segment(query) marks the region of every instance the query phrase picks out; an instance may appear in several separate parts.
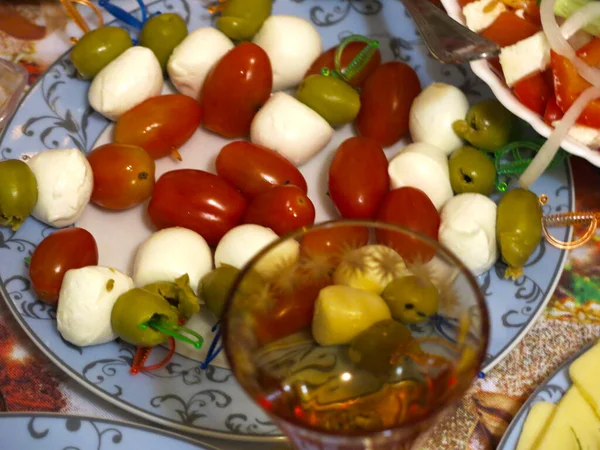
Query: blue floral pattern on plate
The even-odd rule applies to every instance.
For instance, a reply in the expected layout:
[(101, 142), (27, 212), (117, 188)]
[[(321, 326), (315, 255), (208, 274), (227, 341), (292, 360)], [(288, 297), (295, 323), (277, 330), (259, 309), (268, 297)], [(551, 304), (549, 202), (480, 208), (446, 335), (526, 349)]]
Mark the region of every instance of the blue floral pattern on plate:
[(512, 450), (516, 449), (524, 425), (530, 410), (535, 403), (540, 402), (549, 402), (556, 404), (560, 401), (568, 389), (572, 386), (572, 382), (569, 376), (569, 367), (576, 359), (592, 347), (593, 343), (586, 346), (567, 360), (549, 377), (536, 389), (520, 409), (507, 430), (497, 448), (497, 450)]
[(129, 423), (85, 417), (38, 413), (2, 413), (0, 417), (0, 433), (3, 450), (48, 450), (52, 449), (79, 450), (129, 450), (133, 449), (156, 450), (216, 450), (214, 447), (160, 430)]
[[(18, 321), (33, 341), (64, 371), (95, 394), (139, 416), (183, 431), (224, 438), (262, 441), (283, 439), (281, 433), (239, 387), (228, 370), (211, 366), (203, 372), (197, 362), (178, 355), (163, 369), (133, 377), (128, 372), (135, 349), (115, 342), (97, 347), (79, 348), (66, 343), (56, 330), (54, 309), (36, 300), (30, 285), (25, 259), (52, 229), (30, 218), (16, 233), (4, 227), (0, 231), (0, 291)], [(384, 60), (400, 60), (415, 67), (424, 86), (436, 80), (459, 86), (473, 102), (491, 97), (490, 91), (464, 66), (442, 66), (429, 56), (412, 22), (400, 2), (373, 0), (276, 0), (273, 14), (292, 14), (311, 20), (321, 33), (325, 48), (331, 47), (349, 34), (361, 34), (379, 39)], [(87, 102), (88, 83), (77, 79), (67, 53), (55, 63), (28, 93), (0, 139), (0, 159), (18, 158), (41, 149), (75, 146), (88, 153), (109, 122), (92, 110)], [(559, 279), (565, 260), (566, 253), (542, 242), (526, 267), (525, 276), (516, 281), (503, 279), (504, 267), (502, 263), (480, 277), (480, 284), (486, 296), (491, 317), (491, 338), (484, 370), (489, 370), (522, 338), (549, 299)], [(545, 213), (572, 210), (574, 193), (569, 165), (565, 163), (544, 175), (533, 187), (534, 192), (550, 197)], [(184, 0), (161, 0), (149, 4), (149, 11), (176, 11), (184, 17), (190, 30), (211, 24), (212, 18), (201, 2)], [(443, 334), (448, 324), (442, 320), (435, 320), (426, 325)], [(571, 231), (564, 229), (556, 237), (567, 239)]]

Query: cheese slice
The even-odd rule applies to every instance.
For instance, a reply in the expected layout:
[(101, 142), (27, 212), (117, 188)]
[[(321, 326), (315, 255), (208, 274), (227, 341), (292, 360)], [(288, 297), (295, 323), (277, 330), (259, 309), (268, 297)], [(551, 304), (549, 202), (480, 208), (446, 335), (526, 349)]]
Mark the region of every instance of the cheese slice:
[(574, 361), (571, 365), (569, 369), (570, 378), (580, 391), (583, 396), (594, 410), (600, 418), (600, 384), (598, 381), (598, 373), (600, 373), (600, 344), (597, 344)]
[(600, 449), (600, 421), (577, 387), (572, 386), (558, 404), (542, 436), (536, 440), (536, 444), (532, 450), (593, 450)]
[(556, 405), (550, 402), (538, 402), (533, 405), (524, 424), (518, 443), (516, 450), (529, 450), (533, 449), (537, 438), (544, 432), (553, 412), (555, 409)]

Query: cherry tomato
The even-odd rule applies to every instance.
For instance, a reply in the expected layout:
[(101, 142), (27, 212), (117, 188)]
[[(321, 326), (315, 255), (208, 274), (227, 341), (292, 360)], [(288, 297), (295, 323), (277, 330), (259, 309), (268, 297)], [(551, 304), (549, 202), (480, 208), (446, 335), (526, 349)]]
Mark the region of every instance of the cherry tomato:
[(365, 82), (360, 96), (361, 108), (356, 120), (356, 126), (360, 136), (372, 138), (384, 147), (392, 145), (403, 137), (407, 133), (410, 108), (414, 99), (421, 91), (420, 81), (415, 71), (409, 65), (399, 62), (389, 62), (378, 67), (375, 71)]
[(487, 28), (481, 34), (481, 35), (503, 47), (512, 45), (535, 34), (541, 30), (540, 26), (520, 17), (514, 11), (505, 11)]
[[(566, 58), (552, 51), (551, 56), (551, 64), (554, 77), (554, 85), (557, 104), (563, 112), (566, 112), (579, 96), (584, 91), (591, 86), (579, 73), (572, 63)], [(600, 128), (600, 99), (596, 99), (588, 104), (577, 120), (578, 123), (595, 128)], [(600, 38), (596, 38), (586, 45), (577, 51), (577, 55), (585, 62), (591, 66), (595, 67), (600, 64)]]
[(44, 239), (36, 248), (32, 255), (29, 267), (29, 271), (32, 287), (38, 298), (45, 303), (53, 306), (57, 304), (61, 286), (65, 273), (69, 270), (98, 264), (98, 249), (95, 239), (87, 230), (79, 228), (66, 228), (54, 232)]
[(118, 120), (115, 127), (115, 142), (125, 144), (137, 145), (147, 151), (153, 159), (157, 159), (172, 154), (186, 142), (198, 128), (201, 122), (201, 108), (199, 103), (191, 97), (179, 94), (163, 95), (150, 98), (123, 114)]
[(88, 156), (88, 160), (92, 168), (94, 179), (94, 185), (91, 197), (91, 201), (102, 207), (113, 210), (120, 210), (127, 209), (139, 204), (151, 196), (155, 181), (155, 162), (141, 147), (121, 144), (107, 144), (93, 150)]
[[(421, 190), (411, 187), (403, 187), (389, 191), (383, 200), (376, 216), (377, 220), (402, 226), (437, 241), (440, 222), (439, 213), (427, 195)], [(376, 234), (377, 241), (394, 249), (409, 262), (420, 262), (425, 263), (432, 259), (436, 251), (433, 247), (414, 238), (391, 231), (379, 230)]]
[(365, 219), (372, 218), (389, 188), (388, 161), (380, 145), (372, 139), (361, 137), (351, 137), (343, 142), (337, 150), (329, 169), (329, 195), (343, 218)]
[(331, 257), (334, 263), (338, 263), (345, 253), (350, 250), (359, 248), (369, 243), (369, 229), (365, 226), (337, 226), (335, 227), (312, 230), (303, 236), (301, 242), (301, 252), (308, 257), (313, 257), (318, 255), (322, 255)]
[(272, 87), (272, 71), (269, 58), (265, 51), (256, 44), (245, 42), (230, 50), (216, 65), (205, 80), (200, 97), (204, 115), (204, 126), (209, 130), (228, 138), (239, 138), (248, 135), (253, 117), (269, 98)]
[[(313, 63), (305, 75), (305, 78), (311, 75), (317, 74), (321, 74), (322, 69), (326, 67), (333, 70), (335, 67), (334, 57), (338, 47), (336, 45), (320, 55)], [(365, 66), (356, 76), (349, 80), (349, 84), (354, 87), (360, 87), (364, 82), (375, 70), (381, 63), (381, 54), (378, 49)], [(349, 43), (344, 49), (341, 56), (341, 68), (342, 72), (368, 44), (364, 42), (353, 41)]]
[(240, 223), (247, 206), (246, 200), (237, 190), (219, 176), (204, 171), (192, 169), (181, 169), (165, 173), (158, 180), (148, 207), (148, 212), (150, 219), (156, 228), (161, 229), (178, 226), (190, 229), (202, 235), (209, 245), (215, 246), (226, 232)]
[(281, 235), (314, 223), (315, 215), (315, 210), (314, 206), (303, 190), (296, 186), (287, 185), (289, 186), (276, 186), (254, 197), (248, 206), (244, 219), (244, 223), (249, 223), (261, 225), (272, 229), (276, 234)]
[(226, 180), (242, 192), (246, 198), (250, 199), (274, 186), (283, 185), (293, 185), (298, 187), (307, 194), (307, 184), (299, 170), (286, 159), (273, 150), (244, 141), (237, 141), (229, 144), (222, 148), (216, 159), (216, 168), (217, 174)]
[(563, 113), (556, 101), (556, 97), (552, 96), (548, 101), (545, 109), (544, 116), (544, 122), (552, 127), (555, 121), (559, 120), (563, 117)]
[(553, 87), (547, 83), (543, 74), (539, 72), (517, 82), (514, 87), (515, 96), (520, 100), (522, 104), (539, 115), (543, 115), (548, 101), (553, 94)]
[(261, 344), (265, 345), (278, 339), (291, 335), (311, 326), (314, 313), (314, 308), (320, 289), (326, 285), (325, 283), (314, 284), (308, 283), (294, 290), (276, 298), (274, 307), (266, 314), (257, 316), (257, 325), (255, 329), (257, 333), (257, 337)]

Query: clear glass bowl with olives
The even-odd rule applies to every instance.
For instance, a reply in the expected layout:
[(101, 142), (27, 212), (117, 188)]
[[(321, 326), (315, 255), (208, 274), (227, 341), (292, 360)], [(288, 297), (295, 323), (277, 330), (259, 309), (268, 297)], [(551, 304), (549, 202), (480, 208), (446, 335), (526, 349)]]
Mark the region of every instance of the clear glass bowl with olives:
[[(326, 445), (352, 450), (405, 448), (434, 424), (439, 415), (461, 397), (477, 375), (486, 353), (489, 330), (489, 320), (484, 298), (473, 276), (456, 257), (437, 242), (404, 228), (384, 223), (342, 220), (325, 223), (284, 236), (261, 251), (238, 274), (225, 268), (228, 288), (222, 318), (224, 347), (235, 376), (245, 390), (273, 419), (297, 448)], [(205, 289), (214, 290), (219, 283), (207, 278)]]

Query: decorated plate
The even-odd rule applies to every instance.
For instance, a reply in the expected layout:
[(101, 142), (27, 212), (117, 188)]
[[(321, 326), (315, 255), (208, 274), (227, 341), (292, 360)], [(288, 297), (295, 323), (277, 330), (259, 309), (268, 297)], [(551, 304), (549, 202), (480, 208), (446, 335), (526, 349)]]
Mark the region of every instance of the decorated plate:
[[(135, 349), (118, 343), (82, 348), (67, 344), (57, 332), (54, 309), (36, 300), (29, 281), (26, 260), (39, 242), (54, 230), (30, 218), (17, 232), (0, 228), (0, 287), (10, 309), (32, 340), (65, 372), (100, 397), (134, 414), (179, 430), (216, 437), (260, 441), (282, 439), (281, 433), (239, 387), (222, 357), (206, 370), (201, 370), (198, 361), (202, 356), (181, 348), (169, 364), (160, 370), (133, 376), (128, 373)], [(321, 33), (324, 48), (330, 48), (350, 34), (363, 34), (379, 40), (384, 61), (401, 60), (415, 68), (424, 87), (435, 80), (457, 85), (475, 102), (493, 96), (487, 87), (476, 78), (466, 66), (442, 66), (430, 57), (413, 24), (400, 2), (337, 0), (276, 0), (273, 13), (296, 15), (311, 21)], [(92, 111), (87, 101), (88, 82), (76, 79), (69, 57), (66, 53), (31, 88), (0, 139), (0, 159), (20, 158), (48, 148), (77, 147), (86, 153), (96, 146), (109, 140), (112, 128), (106, 119)], [(484, 370), (490, 370), (522, 338), (542, 310), (558, 282), (565, 260), (565, 252), (542, 242), (525, 268), (525, 276), (516, 281), (503, 279), (504, 267), (501, 263), (479, 278), (491, 316), (491, 338)], [(95, 236), (100, 252), (100, 264), (130, 272), (132, 259), (137, 247), (151, 232), (142, 206), (124, 212), (108, 213), (90, 205), (77, 225), (89, 230)], [(334, 206), (327, 196), (327, 169), (334, 151), (353, 131), (349, 125), (338, 130), (327, 148), (301, 168), (309, 187), (309, 196), (315, 205), (317, 222), (337, 217)], [(178, 163), (166, 158), (157, 161), (157, 177), (170, 169), (192, 167), (214, 171), (214, 157), (227, 140), (200, 130), (180, 149), (184, 161)], [(534, 192), (550, 197), (545, 213), (572, 210), (574, 193), (569, 164), (565, 163), (545, 174), (533, 187)], [(149, 11), (176, 11), (187, 21), (189, 31), (212, 22), (203, 2), (192, 0), (162, 0), (150, 4)], [(443, 320), (426, 324), (443, 334), (447, 324)], [(388, 157), (394, 156), (406, 142), (402, 141), (386, 150)], [(568, 239), (569, 231), (565, 229), (556, 234), (558, 238)], [(210, 328), (199, 318), (198, 325), (210, 334)]]
[(546, 379), (532, 394), (520, 409), (512, 421), (497, 449), (498, 450), (512, 450), (516, 448), (527, 417), (532, 406), (538, 402), (550, 402), (554, 404), (558, 403), (572, 384), (569, 374), (569, 367), (578, 357), (582, 355), (594, 345), (593, 343), (586, 346), (567, 360), (558, 368), (556, 372)]
[(115, 421), (64, 415), (36, 413), (2, 413), (0, 417), (0, 432), (3, 450), (41, 450), (58, 449), (83, 450), (89, 449), (102, 450), (112, 450), (142, 448), (146, 450), (215, 450), (214, 448), (190, 439), (160, 430), (129, 423)]

